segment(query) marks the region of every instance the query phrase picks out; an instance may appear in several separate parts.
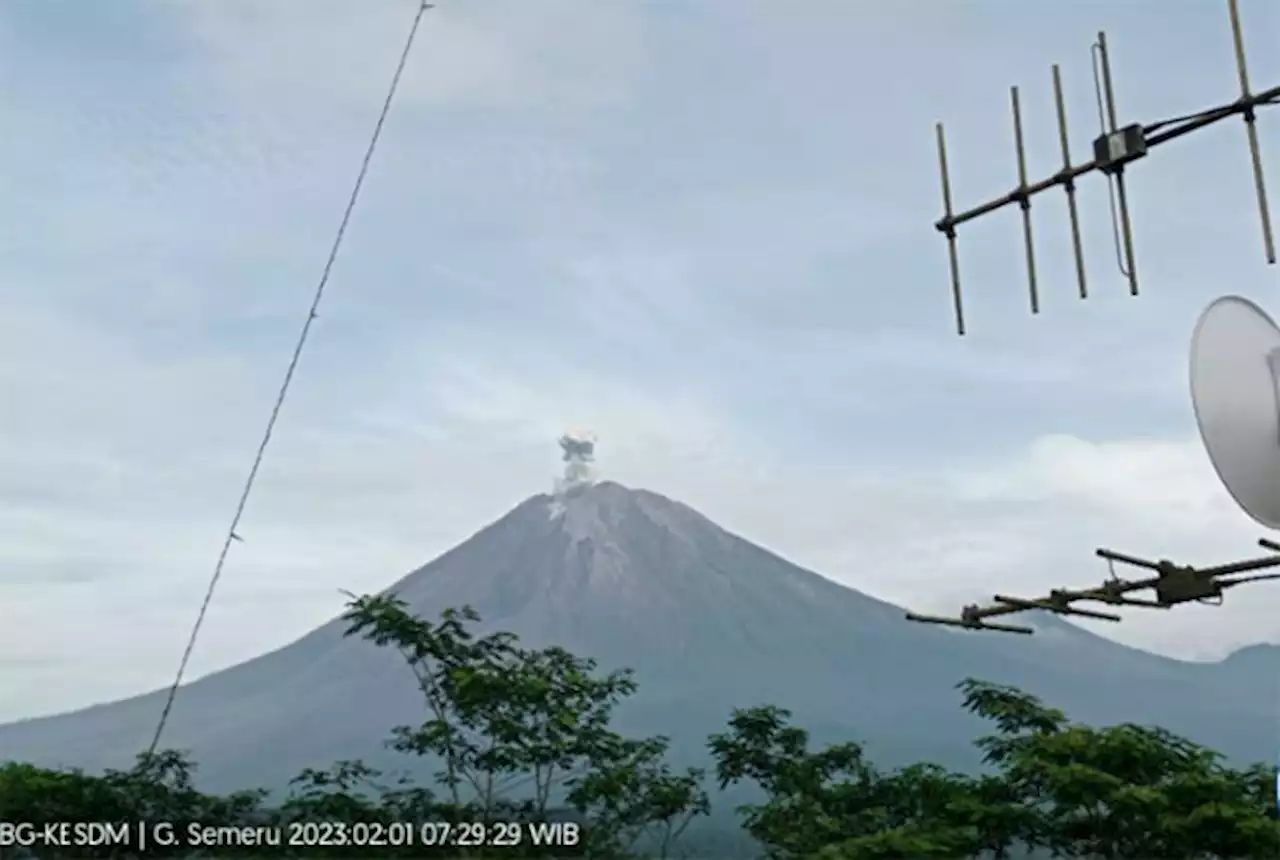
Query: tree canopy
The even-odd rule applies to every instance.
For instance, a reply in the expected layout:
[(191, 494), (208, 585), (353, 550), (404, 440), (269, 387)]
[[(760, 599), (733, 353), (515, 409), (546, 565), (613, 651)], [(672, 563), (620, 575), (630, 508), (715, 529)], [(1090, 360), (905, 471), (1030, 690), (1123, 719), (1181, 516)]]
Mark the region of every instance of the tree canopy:
[[(613, 710), (637, 689), (629, 670), (601, 672), (594, 661), (557, 648), (525, 648), (512, 633), (477, 634), (479, 616), (467, 607), (446, 611), (435, 621), (417, 617), (393, 595), (353, 597), (344, 616), (349, 634), (398, 651), (421, 692), (424, 719), (417, 725), (389, 727), (389, 747), (435, 764), (435, 778), (428, 786), (395, 779), (355, 760), (299, 773), (282, 799), (256, 788), (220, 797), (196, 789), (196, 766), (179, 750), (139, 756), (133, 769), (94, 775), (12, 762), (0, 766), (0, 860), (24, 856), (45, 858), (237, 856), (522, 857), (749, 857), (751, 848), (709, 848), (710, 789), (749, 784), (757, 800), (734, 810), (758, 855), (774, 860), (878, 860), (882, 858), (1051, 858), (1210, 860), (1280, 857), (1274, 766), (1232, 767), (1213, 751), (1155, 726), (1082, 726), (1023, 691), (971, 679), (958, 685), (963, 708), (987, 721), (989, 733), (975, 740), (987, 766), (982, 774), (961, 774), (927, 762), (890, 770), (877, 767), (854, 740), (812, 750), (808, 733), (780, 706), (738, 709), (709, 741), (707, 771), (669, 762), (667, 737), (628, 738), (612, 728)], [(192, 834), (217, 833), (213, 828), (250, 828), (260, 839), (275, 833), (283, 844), (194, 845)], [(151, 838), (139, 856), (139, 827)], [(69, 827), (94, 822), (99, 830)]]

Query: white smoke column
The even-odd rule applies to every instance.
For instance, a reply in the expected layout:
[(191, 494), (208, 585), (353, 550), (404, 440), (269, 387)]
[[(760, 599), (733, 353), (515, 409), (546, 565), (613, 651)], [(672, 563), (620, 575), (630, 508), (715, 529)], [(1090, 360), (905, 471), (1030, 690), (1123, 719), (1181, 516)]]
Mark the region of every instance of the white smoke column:
[(563, 452), (563, 460), (565, 464), (564, 474), (560, 484), (561, 490), (568, 490), (574, 487), (593, 483), (595, 479), (594, 456), (596, 437), (588, 431), (570, 430), (559, 439), (559, 444)]
[(594, 467), (596, 436), (588, 431), (570, 430), (560, 437), (558, 441), (563, 453), (564, 475), (555, 482), (553, 493), (555, 497), (552, 503), (551, 515), (554, 517), (564, 512), (563, 499), (573, 489), (590, 485), (596, 480), (596, 472)]

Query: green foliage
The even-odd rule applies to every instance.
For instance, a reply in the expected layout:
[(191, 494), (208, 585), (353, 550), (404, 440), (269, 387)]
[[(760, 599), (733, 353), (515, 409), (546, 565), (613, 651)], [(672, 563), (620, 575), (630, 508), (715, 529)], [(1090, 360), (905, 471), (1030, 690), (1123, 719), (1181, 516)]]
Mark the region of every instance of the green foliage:
[(1069, 723), (1065, 715), (1021, 691), (968, 679), (960, 685), (966, 709), (987, 720), (995, 731), (975, 741), (995, 773), (968, 778), (925, 763), (882, 774), (866, 763), (859, 745), (845, 743), (810, 752), (806, 732), (787, 724), (788, 713), (771, 707), (734, 712), (727, 732), (710, 739), (722, 786), (749, 779), (765, 791), (766, 801), (741, 808), (745, 826), (775, 860), (871, 860), (875, 858), (1009, 858), (1039, 849), (1059, 858), (1169, 858), (1173, 860), (1221, 860), (1280, 856), (1280, 831), (1275, 802), (1276, 769), (1259, 765), (1241, 771), (1225, 766), (1218, 754), (1162, 729), (1129, 725), (1101, 729)]
[[(269, 808), (262, 790), (215, 797), (195, 789), (195, 766), (177, 751), (139, 756), (133, 769), (96, 775), (10, 763), (0, 767), (0, 822), (195, 822), (208, 826), (259, 825), (282, 829), (344, 821), (400, 827), (439, 821), (570, 821), (582, 827), (581, 854), (602, 860), (686, 856), (691, 823), (711, 813), (702, 770), (676, 770), (667, 760), (667, 738), (627, 738), (612, 729), (613, 710), (637, 688), (629, 672), (600, 673), (594, 662), (557, 648), (528, 649), (511, 634), (476, 635), (477, 615), (468, 608), (445, 611), (436, 623), (415, 616), (394, 596), (353, 597), (345, 617), (349, 632), (401, 653), (423, 696), (424, 721), (392, 729), (390, 747), (440, 763), (431, 788), (393, 779), (357, 760), (301, 772), (282, 801)], [(1240, 860), (1280, 856), (1275, 767), (1229, 768), (1217, 753), (1159, 728), (1127, 725), (1099, 728), (1078, 724), (1022, 691), (970, 679), (959, 685), (965, 709), (988, 722), (991, 731), (975, 741), (990, 771), (981, 775), (958, 774), (926, 762), (888, 771), (873, 766), (857, 742), (810, 749), (810, 737), (782, 708), (767, 706), (734, 711), (725, 730), (708, 740), (720, 788), (742, 783), (755, 785), (763, 799), (738, 808), (742, 826), (770, 860), (903, 860), (907, 858), (1167, 858), (1174, 860)], [(217, 848), (213, 857), (351, 857), (350, 847)], [(40, 847), (39, 858), (134, 857), (119, 846), (58, 848)], [(554, 856), (528, 842), (517, 849), (459, 848), (449, 856), (473, 858)], [(421, 846), (386, 845), (375, 852), (385, 858), (425, 856)], [(153, 845), (145, 857), (196, 857), (181, 845), (167, 850)], [(725, 838), (721, 857), (745, 858)], [(0, 860), (19, 856), (0, 846)]]
[(1256, 767), (1241, 771), (1226, 767), (1219, 754), (1162, 729), (1128, 724), (1100, 729), (1067, 723), (1062, 715), (1019, 691), (970, 680), (963, 684), (967, 709), (995, 723), (996, 733), (976, 741), (990, 763), (996, 764), (1021, 805), (1041, 812), (1035, 840), (1062, 855), (1104, 858), (1158, 857), (1167, 858), (1247, 858), (1280, 856), (1280, 825), (1276, 820), (1274, 768)]
[(676, 773), (664, 760), (668, 741), (664, 737), (638, 741), (614, 739), (615, 746), (575, 783), (568, 797), (569, 803), (592, 823), (589, 846), (592, 853), (601, 856), (625, 856), (642, 841), (652, 848), (652, 856), (664, 858), (672, 856), (678, 842), (694, 818), (710, 814), (710, 804), (703, 785), (704, 772), (695, 768)]
[(393, 747), (403, 753), (436, 758), (444, 764), (436, 776), (462, 819), (489, 821), (515, 816), (540, 822), (567, 812), (554, 806), (563, 803), (590, 826), (586, 835), (594, 854), (620, 857), (642, 837), (652, 837), (665, 852), (695, 817), (706, 814), (709, 806), (698, 771), (674, 772), (664, 761), (666, 738), (626, 739), (609, 728), (614, 707), (637, 688), (629, 670), (598, 675), (596, 663), (558, 648), (524, 649), (513, 634), (497, 633), (478, 638), (467, 626), (480, 620), (472, 608), (445, 611), (437, 624), (413, 616), (402, 601), (390, 595), (355, 598), (345, 616), (349, 635), (360, 634), (379, 645), (395, 647), (404, 656), (422, 694), (429, 718), (417, 727), (404, 726), (393, 729)]
[(710, 742), (722, 788), (748, 779), (766, 791), (767, 802), (741, 808), (745, 826), (766, 849), (767, 857), (777, 860), (796, 858), (972, 857), (981, 845), (981, 824), (985, 810), (973, 781), (928, 763), (884, 774), (866, 760), (860, 744), (840, 743), (819, 751), (808, 750), (808, 732), (787, 723), (790, 713), (772, 706), (736, 711), (730, 719), (729, 732), (712, 737)]

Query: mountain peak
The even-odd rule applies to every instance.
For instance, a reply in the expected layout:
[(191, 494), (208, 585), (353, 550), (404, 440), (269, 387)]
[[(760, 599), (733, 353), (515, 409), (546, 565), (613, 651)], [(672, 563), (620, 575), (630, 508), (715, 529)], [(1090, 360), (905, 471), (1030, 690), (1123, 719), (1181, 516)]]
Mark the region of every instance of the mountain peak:
[(1280, 658), (1280, 646), (1272, 643), (1259, 643), (1241, 647), (1228, 654), (1221, 662), (1236, 665), (1251, 663), (1270, 665), (1275, 665)]
[(555, 642), (603, 657), (615, 651), (632, 664), (637, 654), (681, 660), (691, 647), (723, 648), (726, 641), (737, 643), (729, 649), (740, 656), (797, 647), (818, 650), (831, 629), (848, 627), (865, 631), (885, 625), (901, 628), (901, 611), (796, 566), (722, 528), (692, 508), (657, 493), (608, 481), (582, 481), (531, 497), (467, 541), (404, 578), (390, 589), (421, 613), (433, 615), (445, 606), (475, 605), (488, 621), (534, 642)]
[(704, 519), (689, 508), (662, 495), (646, 490), (629, 488), (611, 480), (596, 483), (577, 485), (545, 498), (548, 518), (558, 523), (574, 542), (589, 538), (608, 538), (609, 534), (625, 527), (658, 526), (677, 534)]

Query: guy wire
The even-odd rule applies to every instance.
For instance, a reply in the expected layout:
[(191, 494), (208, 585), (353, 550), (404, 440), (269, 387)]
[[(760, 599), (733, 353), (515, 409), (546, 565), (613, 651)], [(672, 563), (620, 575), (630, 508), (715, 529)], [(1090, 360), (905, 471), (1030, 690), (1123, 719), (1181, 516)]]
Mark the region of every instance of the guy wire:
[(365, 179), (375, 150), (391, 108), (425, 11), (433, 6), (421, 1), (411, 26), (343, 215), (317, 285), (307, 314), (241, 495), (183, 654), (175, 677), (146, 755), (149, 760), (156, 752), (216, 588), (219, 581), (232, 543), (241, 539), (236, 531), (251, 493), (273, 431), (304, 349), (332, 270)]

